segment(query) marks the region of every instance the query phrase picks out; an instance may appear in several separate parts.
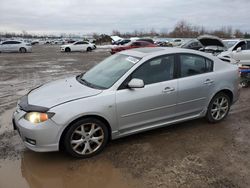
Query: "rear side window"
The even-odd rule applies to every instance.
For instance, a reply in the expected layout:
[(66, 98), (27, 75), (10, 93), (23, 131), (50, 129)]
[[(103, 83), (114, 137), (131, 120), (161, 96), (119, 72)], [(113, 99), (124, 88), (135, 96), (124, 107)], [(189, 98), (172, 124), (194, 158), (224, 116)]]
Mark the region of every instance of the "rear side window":
[(20, 44), (22, 42), (15, 41), (11, 41), (11, 44)]
[(180, 57), (180, 77), (186, 77), (201, 74), (213, 71), (213, 63), (212, 61), (201, 56), (194, 55), (190, 54), (181, 54)]

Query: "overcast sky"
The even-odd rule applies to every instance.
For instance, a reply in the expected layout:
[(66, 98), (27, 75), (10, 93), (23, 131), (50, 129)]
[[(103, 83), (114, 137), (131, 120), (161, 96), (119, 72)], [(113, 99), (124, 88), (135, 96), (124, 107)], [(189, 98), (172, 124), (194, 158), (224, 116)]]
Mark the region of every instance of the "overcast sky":
[(17, 32), (24, 31), (36, 33), (71, 33), (82, 34), (95, 32), (100, 33), (110, 33), (114, 30), (126, 31), (130, 32), (136, 30), (150, 30), (154, 28), (158, 31), (166, 30), (170, 32), (178, 21), (185, 20), (194, 25), (204, 26), (209, 29), (213, 29), (231, 25), (234, 29), (238, 28), (244, 31), (250, 32), (250, 0), (0, 0), (0, 31)]

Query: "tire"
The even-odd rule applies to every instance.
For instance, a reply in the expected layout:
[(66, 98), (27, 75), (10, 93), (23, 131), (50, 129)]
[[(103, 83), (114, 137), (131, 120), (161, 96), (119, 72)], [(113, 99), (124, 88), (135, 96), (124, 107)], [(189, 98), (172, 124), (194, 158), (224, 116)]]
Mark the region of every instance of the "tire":
[(87, 48), (87, 52), (89, 52), (93, 50), (91, 49), (93, 48), (89, 47)]
[(101, 121), (97, 119), (93, 118), (85, 118), (87, 119), (82, 119), (72, 124), (71, 126), (66, 133), (64, 137), (64, 147), (67, 153), (76, 158), (88, 158), (96, 155), (102, 151), (106, 145), (108, 141), (108, 137), (109, 137), (107, 126)]
[(71, 52), (71, 50), (68, 46), (65, 50), (65, 52)]
[(21, 53), (26, 53), (27, 52), (26, 48), (22, 47), (19, 49), (20, 54)]
[(246, 81), (243, 81), (240, 83), (242, 87), (243, 88), (247, 88), (249, 84), (248, 85), (248, 81), (244, 80)]
[(229, 96), (222, 92), (221, 92), (217, 94), (211, 99), (210, 104), (209, 104), (206, 116), (207, 121), (211, 123), (216, 123), (221, 121), (226, 118), (230, 109), (230, 106), (231, 102)]

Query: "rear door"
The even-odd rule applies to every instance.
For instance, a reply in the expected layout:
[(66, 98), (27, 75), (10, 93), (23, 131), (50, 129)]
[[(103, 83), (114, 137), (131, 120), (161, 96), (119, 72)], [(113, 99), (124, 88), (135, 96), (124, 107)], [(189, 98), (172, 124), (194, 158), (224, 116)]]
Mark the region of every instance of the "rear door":
[(179, 54), (178, 56), (179, 64), (178, 62), (179, 68), (178, 91), (177, 118), (184, 118), (197, 115), (203, 111), (206, 105), (208, 99), (211, 95), (213, 90), (215, 77), (214, 78), (213, 66), (213, 62), (205, 57), (192, 54)]
[(80, 41), (78, 42), (76, 42), (76, 43), (72, 45), (72, 50), (75, 51), (85, 51), (84, 44), (84, 42)]
[(17, 41), (12, 41), (11, 48), (10, 46), (11, 49), (10, 50), (14, 52), (19, 52), (21, 46), (21, 42)]

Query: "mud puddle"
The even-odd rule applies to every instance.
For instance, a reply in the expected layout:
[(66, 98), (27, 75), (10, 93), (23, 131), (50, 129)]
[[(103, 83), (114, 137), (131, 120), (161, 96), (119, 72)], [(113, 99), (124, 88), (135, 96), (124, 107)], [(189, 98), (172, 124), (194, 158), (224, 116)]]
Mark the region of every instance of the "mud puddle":
[(51, 188), (49, 187), (57, 188), (71, 188), (69, 187), (80, 188), (121, 188), (140, 187), (137, 181), (129, 177), (124, 177), (119, 169), (115, 168), (110, 161), (104, 159), (100, 159), (75, 160), (62, 155), (62, 153), (36, 153), (29, 151), (24, 151), (20, 160), (0, 160), (0, 188)]

